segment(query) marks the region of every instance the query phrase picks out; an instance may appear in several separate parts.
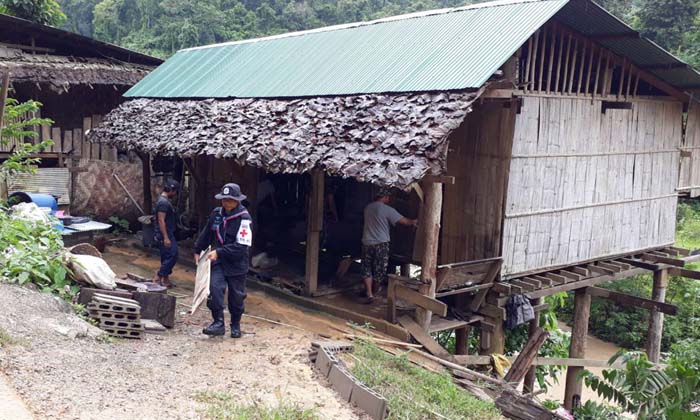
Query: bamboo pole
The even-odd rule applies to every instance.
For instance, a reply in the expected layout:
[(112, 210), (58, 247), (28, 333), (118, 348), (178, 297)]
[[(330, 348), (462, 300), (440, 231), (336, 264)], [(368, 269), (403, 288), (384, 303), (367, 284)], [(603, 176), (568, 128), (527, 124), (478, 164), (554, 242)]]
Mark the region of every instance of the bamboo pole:
[(581, 90), (582, 86), (583, 76), (585, 72), (585, 65), (586, 65), (585, 61), (588, 44), (588, 42), (587, 42), (583, 44), (583, 48), (581, 58), (581, 68), (579, 72), (576, 95), (578, 96), (581, 94)]
[(569, 34), (568, 39), (565, 57), (564, 72), (562, 80), (561, 93), (565, 93), (567, 89), (566, 90), (568, 80), (569, 72), (569, 64), (571, 51), (572, 37), (573, 35)]
[(550, 47), (550, 53), (548, 66), (547, 81), (547, 94), (551, 93), (552, 81), (552, 73), (554, 61), (554, 52), (556, 47), (557, 35), (556, 28), (554, 28), (551, 34), (552, 40)]
[(576, 38), (574, 42), (574, 46), (572, 52), (572, 60), (567, 92), (568, 94), (572, 94), (573, 84), (575, 77), (576, 68), (578, 56), (578, 38)]
[(532, 59), (533, 39), (531, 36), (528, 41), (528, 52), (525, 69), (524, 82), (523, 90), (528, 91), (529, 84), (530, 80), (529, 79), (530, 75), (531, 63)]
[(545, 64), (546, 47), (547, 33), (543, 29), (542, 36), (540, 58), (540, 64), (538, 80), (538, 91), (541, 92), (542, 88), (544, 72)]
[[(4, 126), (4, 116), (5, 104), (7, 99), (9, 88), (10, 73), (8, 70), (2, 77), (2, 83), (0, 89), (0, 143), (2, 140), (2, 129)], [(0, 173), (0, 200), (8, 200), (8, 189), (7, 180), (4, 175)]]
[(559, 39), (559, 48), (557, 62), (557, 67), (554, 87), (552, 91), (557, 92), (559, 88), (559, 84), (560, 80), (562, 63), (563, 57), (563, 49), (565, 36), (563, 31), (561, 31)]

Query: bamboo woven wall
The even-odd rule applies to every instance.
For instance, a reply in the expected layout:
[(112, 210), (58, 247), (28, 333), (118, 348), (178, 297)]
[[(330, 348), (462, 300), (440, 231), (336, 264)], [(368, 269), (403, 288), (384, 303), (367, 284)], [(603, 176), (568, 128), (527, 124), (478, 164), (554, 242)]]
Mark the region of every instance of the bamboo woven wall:
[(520, 115), (516, 119), (512, 159), (507, 193), (503, 248), (504, 263), (503, 274), (509, 276), (672, 243), (674, 239), (678, 175), (682, 122), (682, 106), (679, 102), (642, 100), (633, 102), (631, 109), (602, 109), (604, 101), (570, 97), (524, 96)]
[(515, 102), (488, 102), (476, 107), (468, 116), (460, 128), (451, 136), (448, 157), (448, 175), (455, 177), (455, 185), (446, 184), (444, 188), (443, 214), (441, 236), (440, 262), (443, 264), (481, 259), (500, 255), (503, 208), (506, 189), (508, 167), (512, 145), (515, 120)]
[(684, 135), (681, 157), (681, 164), (679, 184), (679, 190), (689, 191), (691, 197), (695, 197), (700, 196), (700, 105), (691, 100), (687, 116), (686, 130)]

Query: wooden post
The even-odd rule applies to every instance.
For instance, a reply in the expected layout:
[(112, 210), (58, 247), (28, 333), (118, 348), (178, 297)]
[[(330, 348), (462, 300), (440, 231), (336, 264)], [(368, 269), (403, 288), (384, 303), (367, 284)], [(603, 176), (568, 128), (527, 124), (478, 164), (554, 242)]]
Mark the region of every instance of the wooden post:
[[(421, 273), (421, 284), (419, 292), (434, 299), (435, 295), (439, 236), (442, 210), (442, 184), (434, 182), (425, 182), (423, 186), (424, 196), (424, 204), (421, 221), (419, 222), (424, 224), (425, 242), (423, 249)], [(431, 312), (422, 308), (416, 308), (416, 319), (419, 324), (424, 330), (428, 331), (430, 327), (432, 314)]]
[[(590, 316), (590, 309), (591, 297), (587, 292), (587, 288), (583, 288), (575, 291), (574, 316), (569, 354), (569, 358), (585, 358), (589, 316)], [(571, 366), (567, 368), (566, 383), (564, 402), (564, 407), (571, 412), (575, 402), (579, 403), (582, 390), (582, 382), (578, 380), (578, 375), (582, 371), (582, 367), (575, 367)]]
[[(469, 348), (469, 335), (471, 328), (470, 326), (466, 326), (461, 328), (455, 329), (455, 354), (460, 355), (467, 355)], [(459, 294), (455, 296), (455, 305), (459, 310), (463, 310), (466, 306), (466, 296), (463, 294)]]
[[(648, 334), (647, 338), (646, 349), (649, 360), (654, 363), (658, 363), (660, 358), (661, 343), (664, 319), (664, 314), (655, 308), (651, 309)], [(654, 277), (652, 295), (652, 300), (660, 302), (665, 302), (666, 291), (668, 284), (668, 270), (664, 269), (654, 272)]]
[[(2, 139), (2, 131), (4, 115), (5, 103), (8, 95), (10, 74), (8, 70), (3, 76), (2, 80), (2, 84), (0, 86), (0, 142)], [(7, 180), (3, 174), (0, 174), (0, 200), (7, 200), (8, 196), (8, 187)]]
[(143, 208), (146, 213), (149, 214), (153, 211), (152, 197), (151, 186), (151, 172), (150, 155), (146, 153), (139, 153), (139, 156), (142, 162), (143, 192)]
[(309, 201), (307, 219), (306, 260), (305, 283), (305, 295), (312, 296), (316, 291), (318, 283), (318, 269), (320, 246), (320, 235), (323, 225), (324, 185), (324, 172), (317, 170), (311, 174), (312, 180), (311, 190), (309, 193)]
[[(523, 393), (530, 393), (534, 391), (534, 385), (536, 377), (536, 366), (531, 366), (524, 378)], [(528, 328), (528, 335), (531, 340), (538, 330), (540, 325), (539, 318), (540, 320), (540, 314), (535, 312), (535, 318), (530, 321)], [(531, 305), (532, 303), (533, 307), (542, 304), (542, 298), (537, 298), (532, 300)]]
[(549, 335), (550, 334), (541, 328), (536, 328), (532, 335), (510, 368), (504, 379), (507, 382), (513, 384), (518, 384), (527, 375), (531, 368), (539, 350)]

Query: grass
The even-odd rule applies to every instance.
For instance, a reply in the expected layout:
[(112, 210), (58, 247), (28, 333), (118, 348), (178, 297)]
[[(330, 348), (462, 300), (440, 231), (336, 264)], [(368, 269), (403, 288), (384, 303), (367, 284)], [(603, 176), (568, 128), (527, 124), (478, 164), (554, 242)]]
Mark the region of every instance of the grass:
[(232, 420), (321, 420), (314, 410), (303, 408), (297, 405), (281, 402), (276, 407), (270, 407), (259, 404), (247, 405), (241, 405), (238, 399), (228, 394), (222, 393), (201, 392), (195, 396), (196, 400), (207, 405), (203, 414), (208, 418), (217, 420), (221, 419)]
[(0, 347), (4, 347), (16, 344), (16, 342), (4, 329), (0, 328)]
[(389, 419), (413, 420), (444, 419), (459, 420), (457, 419), (480, 420), (502, 419), (500, 412), (492, 403), (479, 400), (453, 383), (452, 379), (447, 373), (443, 375), (430, 372), (412, 364), (406, 356), (392, 356), (370, 343), (355, 341), (355, 350), (353, 354), (357, 359), (351, 370), (355, 377), (387, 398), (390, 411)]

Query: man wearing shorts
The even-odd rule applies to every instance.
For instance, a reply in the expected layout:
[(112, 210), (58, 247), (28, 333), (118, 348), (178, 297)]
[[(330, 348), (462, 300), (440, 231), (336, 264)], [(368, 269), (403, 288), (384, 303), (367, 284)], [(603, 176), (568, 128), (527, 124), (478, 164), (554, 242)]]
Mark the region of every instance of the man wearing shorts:
[(372, 303), (376, 292), (381, 284), (386, 283), (387, 277), (387, 270), (390, 248), (390, 227), (398, 224), (417, 227), (417, 220), (404, 217), (399, 212), (389, 205), (390, 193), (388, 189), (382, 188), (375, 195), (375, 200), (364, 208), (364, 224), (362, 242), (362, 275), (366, 289), (367, 303)]

